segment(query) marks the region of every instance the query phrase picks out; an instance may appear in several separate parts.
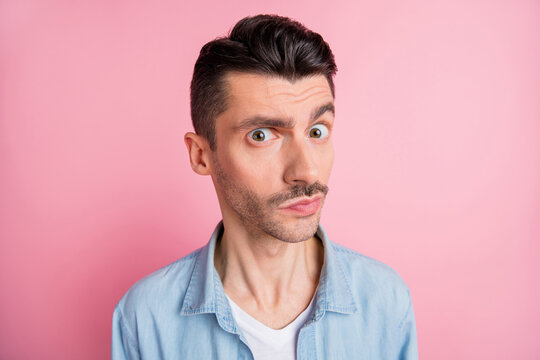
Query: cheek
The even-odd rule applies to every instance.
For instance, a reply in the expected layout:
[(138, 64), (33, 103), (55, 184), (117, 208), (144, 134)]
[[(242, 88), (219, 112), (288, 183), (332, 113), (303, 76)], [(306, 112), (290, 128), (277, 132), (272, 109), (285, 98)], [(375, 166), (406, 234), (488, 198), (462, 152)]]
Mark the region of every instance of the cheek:
[(330, 152), (330, 155), (329, 166), (330, 170), (331, 170), (333, 166), (335, 153), (334, 150), (333, 145)]
[(237, 184), (242, 184), (247, 187), (260, 193), (268, 192), (275, 188), (276, 184), (280, 179), (279, 161), (276, 156), (265, 156), (268, 154), (255, 154), (242, 151), (229, 153), (223, 161), (223, 166), (225, 170)]
[(322, 150), (319, 155), (320, 162), (319, 164), (321, 171), (320, 175), (322, 181), (327, 182), (330, 176), (333, 167), (334, 157), (334, 151), (333, 147), (331, 143), (329, 143), (327, 148)]

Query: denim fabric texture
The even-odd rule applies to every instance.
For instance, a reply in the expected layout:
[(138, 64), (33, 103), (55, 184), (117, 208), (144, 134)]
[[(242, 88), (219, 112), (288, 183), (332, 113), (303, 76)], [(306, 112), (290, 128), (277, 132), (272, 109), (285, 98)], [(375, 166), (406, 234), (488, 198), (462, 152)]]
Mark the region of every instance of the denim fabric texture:
[[(113, 313), (112, 342), (112, 360), (137, 359), (232, 359), (237, 360), (254, 359), (243, 335), (236, 324), (213, 261), (215, 245), (223, 229), (221, 221), (216, 227), (209, 242), (203, 247), (140, 280), (131, 287), (118, 303)], [(300, 331), (297, 346), (297, 360), (326, 359), (330, 360), (353, 359), (418, 359), (417, 348), (416, 325), (409, 289), (399, 275), (387, 265), (330, 241), (320, 224), (316, 234), (324, 246), (324, 262), (315, 299), (316, 305)]]

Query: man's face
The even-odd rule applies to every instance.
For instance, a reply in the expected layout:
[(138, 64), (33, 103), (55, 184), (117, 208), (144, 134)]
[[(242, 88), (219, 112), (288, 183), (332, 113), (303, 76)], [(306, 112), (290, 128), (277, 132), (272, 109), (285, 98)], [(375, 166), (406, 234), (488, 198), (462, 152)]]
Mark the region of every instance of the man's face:
[(228, 108), (216, 120), (216, 150), (212, 153), (213, 163), (212, 178), (217, 192), (223, 217), (242, 224), (252, 236), (270, 235), (277, 239), (288, 242), (297, 242), (309, 239), (316, 232), (325, 198), (334, 155), (331, 135), (334, 118), (333, 96), (326, 78), (321, 75), (303, 78), (293, 83), (281, 78), (245, 73), (229, 73), (227, 77)]

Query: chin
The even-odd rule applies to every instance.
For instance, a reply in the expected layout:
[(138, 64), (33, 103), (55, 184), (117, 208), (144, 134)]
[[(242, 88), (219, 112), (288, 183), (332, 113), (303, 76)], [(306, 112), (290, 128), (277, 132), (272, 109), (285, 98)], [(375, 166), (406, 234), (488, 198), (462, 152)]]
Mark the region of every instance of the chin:
[(266, 233), (279, 240), (289, 243), (297, 243), (309, 240), (314, 236), (318, 228), (320, 218), (320, 214), (318, 214), (308, 218), (296, 219), (287, 223), (283, 221), (270, 222), (266, 223), (265, 229), (263, 229)]

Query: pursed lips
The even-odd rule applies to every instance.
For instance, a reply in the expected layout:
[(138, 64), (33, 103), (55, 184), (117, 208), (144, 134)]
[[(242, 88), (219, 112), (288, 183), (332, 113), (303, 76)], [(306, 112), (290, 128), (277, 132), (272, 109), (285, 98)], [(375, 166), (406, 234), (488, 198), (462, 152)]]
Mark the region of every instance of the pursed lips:
[(316, 201), (318, 201), (322, 198), (322, 194), (317, 194), (310, 197), (304, 197), (300, 199), (289, 202), (284, 205), (279, 206), (280, 209), (284, 209), (293, 207), (297, 206), (308, 205)]

